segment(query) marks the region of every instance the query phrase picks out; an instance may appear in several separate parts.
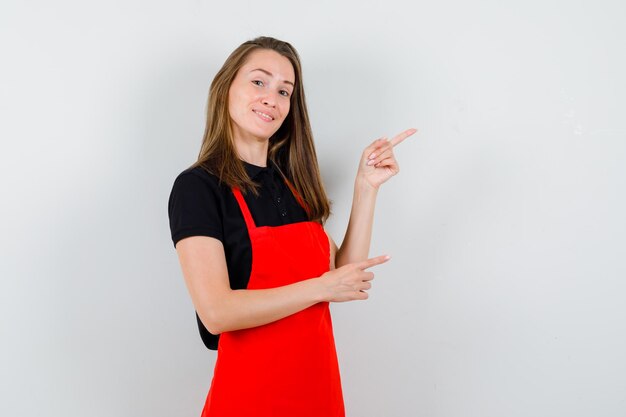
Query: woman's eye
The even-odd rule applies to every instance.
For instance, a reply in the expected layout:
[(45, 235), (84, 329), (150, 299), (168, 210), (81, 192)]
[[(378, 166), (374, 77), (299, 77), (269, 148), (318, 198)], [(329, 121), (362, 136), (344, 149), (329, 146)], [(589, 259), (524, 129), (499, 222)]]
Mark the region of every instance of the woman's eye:
[(289, 95), (289, 92), (285, 90), (281, 90), (281, 94), (286, 97), (290, 96)]
[(259, 85), (263, 83), (263, 82), (259, 80), (253, 80), (252, 82), (256, 84), (257, 83), (261, 83), (256, 85)]

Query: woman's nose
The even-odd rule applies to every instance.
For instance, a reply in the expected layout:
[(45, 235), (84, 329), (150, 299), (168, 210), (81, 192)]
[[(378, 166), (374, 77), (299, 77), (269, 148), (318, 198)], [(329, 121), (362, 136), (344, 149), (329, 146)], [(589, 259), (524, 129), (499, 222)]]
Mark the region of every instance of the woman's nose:
[(271, 106), (275, 106), (276, 102), (276, 100), (275, 93), (269, 92), (263, 96), (262, 99), (262, 103), (265, 105)]

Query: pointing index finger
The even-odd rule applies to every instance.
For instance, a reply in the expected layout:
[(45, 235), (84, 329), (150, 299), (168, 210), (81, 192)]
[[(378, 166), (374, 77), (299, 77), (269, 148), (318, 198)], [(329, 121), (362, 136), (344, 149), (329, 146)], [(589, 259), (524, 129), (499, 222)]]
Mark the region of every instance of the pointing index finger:
[(414, 128), (408, 129), (397, 135), (389, 141), (394, 146), (400, 143), (408, 137), (412, 135), (417, 132), (417, 129)]
[(389, 255), (383, 255), (377, 257), (366, 259), (368, 260), (363, 261), (358, 264), (359, 269), (360, 269), (364, 270), (369, 268), (383, 263), (387, 261), (391, 258)]

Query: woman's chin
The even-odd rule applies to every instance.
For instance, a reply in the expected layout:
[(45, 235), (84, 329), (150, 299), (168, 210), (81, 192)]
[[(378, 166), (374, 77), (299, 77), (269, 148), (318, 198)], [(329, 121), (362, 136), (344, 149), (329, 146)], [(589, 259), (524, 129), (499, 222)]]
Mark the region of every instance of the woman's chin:
[(254, 136), (260, 141), (268, 141), (270, 137), (276, 133), (276, 130), (270, 130), (264, 129), (266, 130), (261, 130), (254, 132)]

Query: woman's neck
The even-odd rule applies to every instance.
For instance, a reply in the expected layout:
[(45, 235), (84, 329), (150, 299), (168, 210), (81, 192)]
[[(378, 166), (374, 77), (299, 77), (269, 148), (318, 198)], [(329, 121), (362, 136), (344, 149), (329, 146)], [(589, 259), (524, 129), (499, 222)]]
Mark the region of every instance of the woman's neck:
[(234, 143), (235, 143), (235, 147), (240, 159), (257, 166), (265, 167), (267, 166), (268, 144), (268, 140), (261, 141), (255, 140), (248, 140), (235, 138)]

